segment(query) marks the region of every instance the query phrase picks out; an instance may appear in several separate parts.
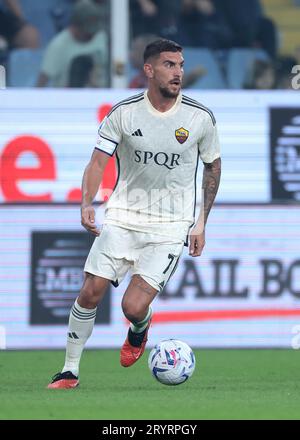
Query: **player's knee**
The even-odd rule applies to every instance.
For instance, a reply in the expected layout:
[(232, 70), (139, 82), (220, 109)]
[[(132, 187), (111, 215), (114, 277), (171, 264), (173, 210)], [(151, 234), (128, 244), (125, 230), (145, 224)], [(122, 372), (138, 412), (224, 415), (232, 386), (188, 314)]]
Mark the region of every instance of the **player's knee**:
[(99, 292), (98, 292), (94, 289), (90, 287), (84, 287), (84, 285), (80, 292), (78, 299), (79, 305), (80, 303), (81, 307), (88, 308), (94, 308), (98, 305), (100, 298)]
[(122, 304), (123, 313), (130, 322), (139, 322), (143, 320), (145, 316), (146, 311), (144, 306), (133, 301), (129, 300), (123, 299)]

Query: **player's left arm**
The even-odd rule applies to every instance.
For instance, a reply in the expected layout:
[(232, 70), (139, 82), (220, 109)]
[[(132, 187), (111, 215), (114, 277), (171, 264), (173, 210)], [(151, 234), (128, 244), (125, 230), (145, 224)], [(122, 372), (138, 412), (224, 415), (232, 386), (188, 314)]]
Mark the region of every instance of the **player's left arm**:
[(191, 231), (190, 236), (190, 243), (189, 252), (193, 257), (200, 256), (204, 247), (205, 243), (205, 227), (207, 222), (208, 216), (214, 202), (219, 186), (221, 174), (221, 158), (219, 157), (211, 163), (204, 163), (203, 177), (202, 184), (202, 197), (200, 213), (195, 225)]
[(209, 214), (217, 194), (220, 182), (221, 172), (220, 146), (216, 122), (212, 114), (210, 116), (206, 115), (207, 119), (205, 125), (205, 129), (203, 135), (199, 141), (198, 144), (199, 153), (204, 165), (202, 184), (202, 193), (200, 214), (193, 228), (190, 233), (190, 240), (189, 252), (191, 256), (195, 257), (200, 256), (205, 244), (205, 228)]

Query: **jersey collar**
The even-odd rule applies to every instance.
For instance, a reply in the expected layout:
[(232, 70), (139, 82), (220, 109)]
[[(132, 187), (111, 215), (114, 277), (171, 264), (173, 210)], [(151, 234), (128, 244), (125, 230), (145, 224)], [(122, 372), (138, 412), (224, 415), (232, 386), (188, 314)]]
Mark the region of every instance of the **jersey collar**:
[(179, 94), (174, 105), (168, 110), (165, 112), (161, 112), (154, 108), (151, 103), (148, 97), (148, 92), (147, 89), (144, 93), (144, 97), (146, 106), (151, 113), (157, 116), (164, 117), (170, 116), (171, 115), (177, 112), (178, 109), (182, 99), (182, 95), (180, 92)]

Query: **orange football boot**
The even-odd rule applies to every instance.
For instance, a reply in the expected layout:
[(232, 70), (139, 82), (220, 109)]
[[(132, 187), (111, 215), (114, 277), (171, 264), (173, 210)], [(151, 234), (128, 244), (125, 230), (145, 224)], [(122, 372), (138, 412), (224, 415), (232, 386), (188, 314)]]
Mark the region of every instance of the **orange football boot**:
[[(137, 333), (133, 333), (131, 329), (129, 328), (127, 337), (121, 349), (120, 354), (120, 362), (123, 367), (129, 367), (135, 363), (144, 353), (147, 340), (148, 331), (150, 327), (151, 319), (150, 319), (146, 328), (141, 334)], [(133, 346), (129, 341), (129, 339), (136, 339), (136, 345)]]
[(68, 371), (62, 373), (61, 372), (56, 374), (57, 375), (53, 376), (52, 381), (47, 387), (49, 389), (69, 389), (77, 387), (79, 384), (78, 376), (77, 378), (72, 372)]

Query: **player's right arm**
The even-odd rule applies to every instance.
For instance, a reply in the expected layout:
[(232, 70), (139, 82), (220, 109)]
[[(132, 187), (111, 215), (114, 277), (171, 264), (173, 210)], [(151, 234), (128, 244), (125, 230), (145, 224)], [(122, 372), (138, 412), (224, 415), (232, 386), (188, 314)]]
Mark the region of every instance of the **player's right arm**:
[(95, 149), (92, 155), (91, 159), (89, 163), (85, 169), (82, 181), (82, 192), (81, 215), (81, 223), (88, 231), (97, 236), (101, 234), (95, 223), (95, 210), (92, 205), (94, 199), (96, 195), (103, 177), (103, 174), (107, 163), (110, 158), (110, 156), (103, 152)]
[(82, 181), (82, 193), (81, 216), (81, 223), (88, 231), (97, 236), (99, 236), (100, 232), (95, 223), (95, 210), (92, 205), (94, 199), (96, 195), (103, 177), (104, 171), (108, 161), (114, 154), (122, 137), (119, 120), (120, 118), (120, 114), (118, 110), (114, 111), (114, 108), (109, 115), (105, 117), (100, 126), (98, 133), (98, 140), (90, 161), (85, 170)]

